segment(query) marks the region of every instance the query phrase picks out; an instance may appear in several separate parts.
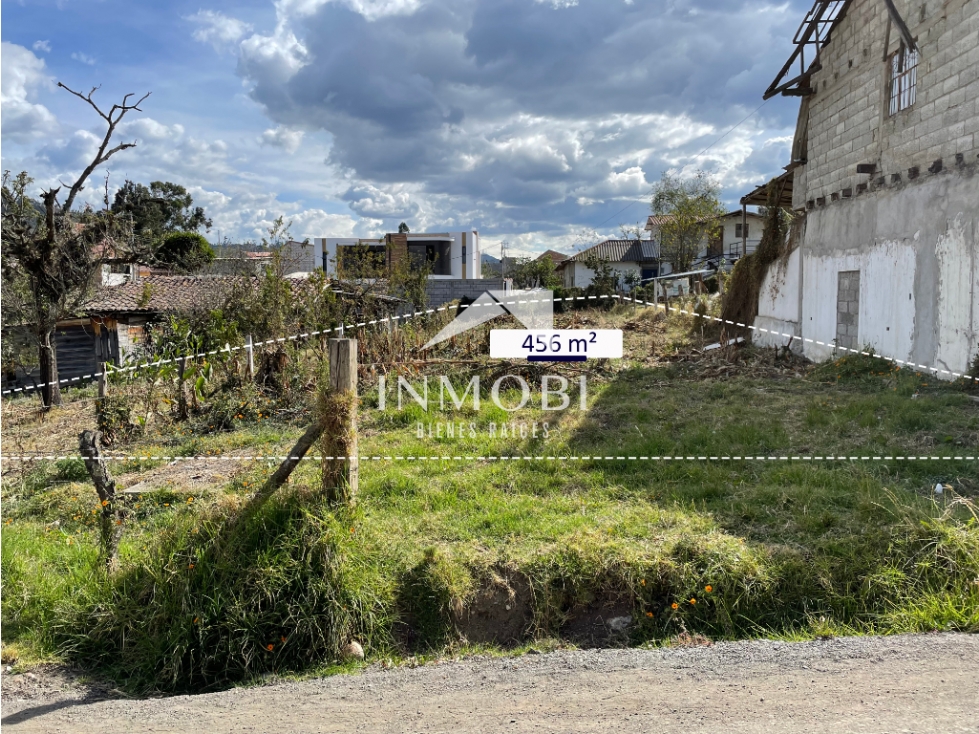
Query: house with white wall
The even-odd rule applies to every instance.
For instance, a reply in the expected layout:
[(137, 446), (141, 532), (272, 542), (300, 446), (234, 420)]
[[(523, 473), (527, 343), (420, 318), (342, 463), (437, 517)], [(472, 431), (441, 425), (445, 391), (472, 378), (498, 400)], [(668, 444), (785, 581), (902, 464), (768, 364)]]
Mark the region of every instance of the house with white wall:
[(570, 288), (587, 288), (592, 282), (595, 273), (586, 263), (592, 256), (608, 262), (612, 269), (619, 277), (620, 283), (625, 284), (628, 278), (636, 278), (646, 281), (663, 274), (660, 270), (658, 245), (650, 240), (606, 240), (564, 260), (562, 266), (564, 286)]
[[(798, 32), (795, 51), (764, 96), (780, 94), (802, 97), (788, 173), (797, 231), (790, 255), (771, 269), (763, 285), (756, 326), (797, 337), (794, 342), (810, 359), (823, 360), (834, 356), (834, 344), (850, 349), (873, 348), (879, 354), (934, 369), (939, 378), (967, 372), (979, 349), (979, 57), (979, 0), (851, 0), (841, 3), (817, 2)], [(755, 331), (755, 343), (785, 345), (787, 337)]]
[(745, 212), (744, 217), (741, 210), (726, 213), (721, 219), (721, 228), (719, 233), (720, 249), (725, 259), (732, 261), (744, 255), (754, 253), (761, 241), (764, 224), (764, 218), (759, 214), (752, 212)]
[(356, 253), (367, 253), (375, 256), (382, 262), (390, 264), (406, 256), (411, 263), (424, 264), (431, 268), (430, 280), (477, 280), (482, 278), (480, 241), (477, 230), (462, 231), (435, 233), (407, 233), (389, 234), (377, 239), (326, 237), (312, 239), (311, 265), (323, 269), (330, 277), (336, 277), (342, 269), (345, 255), (352, 256)]
[[(722, 257), (730, 262), (744, 255), (754, 252), (761, 240), (764, 223), (764, 218), (757, 213), (738, 210), (726, 214), (719, 218), (719, 226), (716, 234), (712, 237), (704, 237), (695, 260), (701, 261)], [(648, 238), (659, 246), (661, 240), (661, 226), (668, 219), (668, 215), (649, 215), (644, 230), (650, 233)], [(664, 262), (664, 274), (669, 272), (669, 265)]]

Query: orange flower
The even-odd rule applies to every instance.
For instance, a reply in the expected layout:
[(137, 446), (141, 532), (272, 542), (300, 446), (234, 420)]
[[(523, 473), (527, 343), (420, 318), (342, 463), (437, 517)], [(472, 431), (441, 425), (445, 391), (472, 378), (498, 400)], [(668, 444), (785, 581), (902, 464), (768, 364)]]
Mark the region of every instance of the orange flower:
[(648, 618), (652, 618), (654, 616), (652, 612), (647, 612), (646, 615)]
[(188, 563), (188, 570), (191, 570), (195, 568), (195, 564), (194, 563), (190, 563), (189, 565)]
[(274, 645), (270, 643), (270, 644), (267, 645), (266, 648), (268, 651), (272, 651), (274, 649)]
[(285, 643), (287, 638), (284, 636), (280, 636), (280, 639), (282, 643)]
[(697, 602), (696, 598), (691, 598), (689, 602), (691, 605), (695, 605)]
[(640, 580), (640, 586), (645, 586), (646, 584), (646, 583), (645, 579)]
[(193, 621), (194, 624), (197, 624), (199, 620), (199, 617), (195, 617)]
[(671, 608), (674, 610), (678, 609), (678, 603), (674, 602), (673, 604), (672, 602)]
[(106, 506), (109, 504), (108, 500), (102, 500), (101, 502), (101, 506), (105, 507)]
[(714, 590), (713, 589), (711, 585), (706, 585), (705, 587), (705, 591), (706, 593), (710, 593)]

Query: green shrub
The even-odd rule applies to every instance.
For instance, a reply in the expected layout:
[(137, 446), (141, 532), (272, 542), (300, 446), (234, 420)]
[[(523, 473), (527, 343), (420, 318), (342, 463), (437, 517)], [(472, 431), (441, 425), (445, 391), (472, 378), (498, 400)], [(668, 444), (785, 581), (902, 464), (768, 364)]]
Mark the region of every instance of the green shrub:
[(164, 236), (161, 244), (156, 253), (157, 260), (161, 263), (182, 272), (193, 272), (210, 263), (214, 260), (215, 254), (212, 247), (204, 236), (196, 232), (181, 232), (171, 232)]

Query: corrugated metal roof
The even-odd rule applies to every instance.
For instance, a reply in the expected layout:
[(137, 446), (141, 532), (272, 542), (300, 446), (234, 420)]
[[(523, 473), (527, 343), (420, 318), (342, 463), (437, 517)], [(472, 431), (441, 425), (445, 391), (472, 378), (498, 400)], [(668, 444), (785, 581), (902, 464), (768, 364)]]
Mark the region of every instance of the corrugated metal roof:
[(644, 240), (606, 240), (573, 256), (568, 260), (582, 262), (592, 255), (614, 262), (644, 262), (657, 260), (655, 243)]

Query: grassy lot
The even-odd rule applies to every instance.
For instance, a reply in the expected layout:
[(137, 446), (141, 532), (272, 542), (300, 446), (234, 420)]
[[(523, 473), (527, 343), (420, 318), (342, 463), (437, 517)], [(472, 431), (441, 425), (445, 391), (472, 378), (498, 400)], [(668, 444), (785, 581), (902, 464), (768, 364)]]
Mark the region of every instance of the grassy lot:
[[(595, 460), (452, 459), (364, 462), (357, 506), (333, 513), (323, 505), (316, 462), (303, 463), (288, 486), (255, 512), (239, 512), (276, 463), (247, 460), (177, 465), (142, 460), (112, 465), (124, 487), (141, 481), (151, 490), (135, 496), (121, 551), (123, 569), (110, 580), (96, 569), (95, 496), (79, 460), (48, 462), (6, 472), (3, 487), (3, 641), (6, 660), (56, 657), (105, 671), (133, 690), (201, 690), (259, 676), (328, 670), (350, 638), (362, 641), (370, 661), (537, 644), (661, 644), (679, 640), (771, 636), (787, 638), (942, 629), (979, 631), (979, 464), (974, 460)], [(749, 349), (708, 359), (694, 352), (711, 338), (682, 320), (622, 308), (569, 315), (579, 325), (626, 327), (628, 358), (620, 364), (588, 367), (588, 410), (541, 411), (538, 393), (527, 408), (508, 414), (489, 400), (492, 369), (486, 370), (481, 410), (423, 411), (415, 405), (398, 410), (390, 385), (387, 409), (379, 411), (375, 387), (362, 396), (361, 455), (430, 457), (975, 456), (979, 451), (979, 408), (960, 386), (938, 383), (875, 359), (850, 358), (814, 368)], [(258, 410), (236, 422), (232, 431), (209, 432), (207, 420), (152, 429), (119, 451), (132, 455), (282, 454), (302, 431), (302, 418)], [(90, 418), (90, 407), (69, 408), (43, 425), (15, 403), (5, 416), (4, 446), (69, 447)], [(437, 437), (438, 425), (450, 423), (464, 436)], [(540, 374), (523, 368), (532, 386)]]

